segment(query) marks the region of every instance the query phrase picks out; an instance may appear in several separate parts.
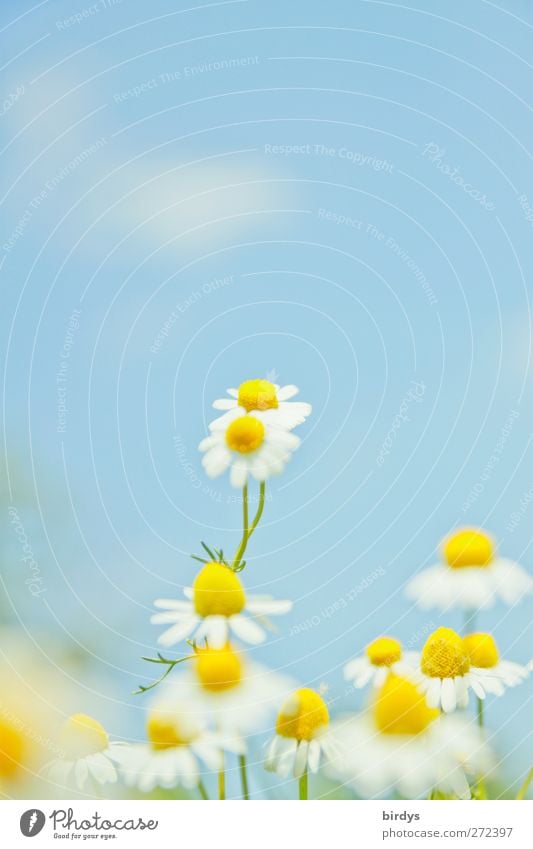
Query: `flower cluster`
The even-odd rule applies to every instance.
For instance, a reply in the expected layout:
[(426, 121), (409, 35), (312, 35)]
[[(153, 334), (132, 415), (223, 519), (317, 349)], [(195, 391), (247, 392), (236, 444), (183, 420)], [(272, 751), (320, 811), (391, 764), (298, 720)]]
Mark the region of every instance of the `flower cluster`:
[[(367, 688), (368, 700), (365, 710), (331, 718), (324, 695), (250, 659), (242, 644), (258, 645), (267, 639), (271, 617), (291, 612), (290, 600), (248, 594), (242, 578), (246, 551), (264, 511), (266, 479), (283, 471), (301, 440), (292, 431), (311, 414), (311, 405), (293, 400), (299, 390), (260, 379), (245, 382), (212, 405), (223, 414), (209, 424), (209, 435), (199, 444), (205, 471), (211, 478), (229, 471), (231, 485), (242, 489), (243, 534), (232, 558), (202, 542), (203, 555), (193, 555), (201, 564), (191, 586), (184, 589), (182, 598), (157, 598), (151, 623), (163, 627), (157, 638), (163, 652), (185, 642), (184, 655), (170, 658), (160, 652), (147, 660), (163, 671), (160, 677), (137, 692), (157, 691), (147, 714), (145, 743), (113, 743), (97, 720), (79, 713), (69, 718), (60, 732), (62, 755), (47, 766), (48, 779), (59, 786), (72, 784), (81, 792), (93, 792), (99, 784), (116, 782), (120, 775), (125, 784), (141, 793), (180, 787), (211, 799), (203, 776), (215, 774), (218, 799), (226, 798), (227, 759), (237, 758), (243, 800), (251, 797), (246, 763), (250, 738), (268, 729), (275, 730), (264, 753), (264, 768), (284, 778), (291, 776), (297, 781), (299, 799), (309, 799), (309, 775), (322, 770), (327, 778), (369, 798), (396, 792), (407, 798), (487, 798), (486, 778), (495, 762), (485, 735), (482, 705), (487, 696), (498, 696), (527, 679), (530, 668), (501, 657), (493, 634), (473, 630), (474, 616), (499, 600), (511, 605), (533, 590), (533, 581), (518, 564), (498, 556), (492, 539), (482, 530), (472, 528), (456, 531), (443, 542), (441, 562), (421, 572), (407, 584), (407, 595), (423, 609), (434, 607), (444, 612), (460, 607), (468, 613), (464, 636), (446, 626), (435, 629), (419, 652), (404, 649), (399, 638), (380, 635), (344, 667), (345, 678), (357, 691)], [(256, 515), (250, 517), (249, 486), (254, 480), (260, 484)], [(466, 711), (473, 695), (477, 706), (477, 716)]]

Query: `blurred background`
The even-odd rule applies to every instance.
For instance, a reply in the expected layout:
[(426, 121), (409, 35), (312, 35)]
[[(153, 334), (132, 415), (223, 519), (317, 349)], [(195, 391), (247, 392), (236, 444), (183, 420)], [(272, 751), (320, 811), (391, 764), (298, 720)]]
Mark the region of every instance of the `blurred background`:
[[(358, 708), (364, 697), (347, 691), (341, 667), (376, 635), (389, 632), (416, 649), (439, 623), (460, 628), (461, 616), (422, 613), (404, 599), (404, 582), (437, 559), (440, 539), (454, 527), (473, 523), (493, 532), (503, 553), (533, 570), (531, 443), (533, 403), (530, 300), (533, 220), (531, 65), (533, 10), (527, 0), (492, 2), (349, 0), (332, 4), (246, 0), (195, 4), (125, 0), (19, 2), (0, 8), (3, 49), (1, 122), (2, 198), (0, 346), (2, 381), (0, 724), (10, 745), (0, 778), (3, 797), (33, 796), (37, 762), (51, 756), (51, 729), (73, 710), (95, 715), (115, 739), (143, 739), (146, 701), (130, 693), (152, 676), (140, 656), (155, 653), (160, 629), (149, 623), (154, 598), (179, 595), (192, 580), (201, 538), (230, 552), (239, 542), (241, 508), (227, 479), (207, 480), (196, 448), (213, 416), (210, 403), (247, 377), (297, 384), (314, 414), (298, 431), (304, 442), (282, 478), (274, 480), (243, 578), (248, 591), (293, 598), (294, 610), (253, 657), (312, 686), (326, 685), (332, 711)], [(501, 794), (511, 793), (532, 762), (531, 683), (486, 706), (501, 761)], [(481, 616), (478, 626), (493, 630), (505, 657), (524, 663), (532, 656), (531, 602), (509, 609), (499, 606)], [(279, 797), (293, 790), (256, 768), (251, 792)], [(257, 761), (270, 728), (254, 744)]]

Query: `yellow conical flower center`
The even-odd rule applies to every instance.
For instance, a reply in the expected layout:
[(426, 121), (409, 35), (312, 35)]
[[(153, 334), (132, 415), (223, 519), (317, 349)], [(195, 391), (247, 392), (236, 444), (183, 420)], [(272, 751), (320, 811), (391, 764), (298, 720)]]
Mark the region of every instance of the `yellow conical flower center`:
[(400, 642), (393, 638), (384, 636), (377, 639), (371, 643), (366, 648), (366, 654), (372, 664), (376, 666), (390, 666), (394, 663), (398, 662), (401, 658), (402, 651)]
[(196, 672), (202, 686), (211, 692), (218, 692), (230, 689), (240, 683), (242, 678), (242, 662), (239, 656), (229, 644), (220, 649), (205, 648), (197, 650), (196, 663)]
[(303, 688), (296, 691), (286, 699), (279, 712), (276, 724), (276, 734), (286, 737), (309, 741), (316, 735), (317, 731), (329, 723), (329, 715), (327, 707), (321, 696), (313, 690), (308, 688)]
[(19, 729), (13, 724), (3, 719), (0, 719), (0, 778), (11, 778), (17, 771), (21, 764), (25, 754), (25, 740), (23, 735)]
[(186, 718), (180, 718), (179, 723), (177, 718), (163, 713), (154, 712), (150, 714), (147, 723), (147, 736), (153, 750), (163, 750), (188, 745), (198, 737), (198, 729), (196, 724)]
[(263, 423), (253, 416), (242, 416), (233, 421), (228, 427), (226, 433), (226, 443), (231, 450), (244, 454), (248, 454), (257, 450), (262, 444), (264, 440), (265, 430)]
[(237, 575), (228, 567), (221, 563), (209, 562), (200, 571), (193, 582), (194, 606), (197, 613), (203, 617), (217, 615), (229, 617), (242, 611), (246, 602), (245, 592)]
[(261, 379), (254, 379), (242, 383), (239, 388), (238, 393), (238, 404), (248, 412), (255, 410), (278, 409), (278, 401), (275, 387), (271, 382)]
[(417, 734), (425, 730), (430, 723), (439, 715), (439, 711), (428, 707), (424, 696), (410, 680), (390, 674), (386, 682), (379, 692), (374, 703), (373, 710), (374, 719), (377, 727), (382, 733), (393, 734)]
[(60, 744), (65, 753), (65, 757), (70, 760), (81, 758), (100, 752), (108, 748), (109, 744), (108, 736), (102, 725), (90, 716), (78, 713), (71, 716), (63, 725), (60, 734)]
[(479, 529), (464, 529), (448, 537), (443, 546), (444, 557), (448, 565), (453, 568), (476, 567), (488, 567), (494, 558), (494, 546), (490, 537)]
[(439, 627), (427, 640), (422, 651), (421, 664), (421, 669), (424, 674), (430, 677), (441, 678), (453, 678), (465, 675), (471, 666), (462, 638), (452, 629)]
[(473, 633), (466, 635), (463, 639), (464, 645), (472, 666), (483, 668), (491, 668), (496, 666), (499, 661), (499, 652), (494, 638), (489, 633)]

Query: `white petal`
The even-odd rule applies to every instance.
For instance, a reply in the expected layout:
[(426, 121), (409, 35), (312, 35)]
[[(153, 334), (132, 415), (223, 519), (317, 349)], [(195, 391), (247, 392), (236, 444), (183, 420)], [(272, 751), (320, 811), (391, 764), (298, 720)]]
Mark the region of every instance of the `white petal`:
[(235, 635), (240, 639), (252, 645), (257, 645), (265, 641), (266, 637), (265, 631), (255, 622), (251, 619), (239, 614), (229, 617), (229, 624)]
[(226, 390), (229, 395), (234, 398), (238, 398), (238, 390), (234, 388), (229, 388)]
[(192, 612), (194, 608), (190, 602), (181, 600), (169, 599), (158, 599), (153, 602), (155, 607), (183, 612)]
[(231, 467), (230, 480), (231, 485), (237, 488), (243, 488), (246, 483), (248, 475), (248, 464), (244, 459), (239, 459), (234, 461)]
[(455, 680), (451, 678), (446, 678), (442, 680), (441, 691), (441, 700), (442, 708), (445, 713), (453, 712), (456, 708), (457, 702), (457, 698)]
[(198, 621), (198, 617), (195, 616), (180, 622), (174, 625), (159, 636), (158, 641), (159, 644), (164, 646), (169, 647), (189, 636), (193, 630)]
[(199, 628), (196, 636), (198, 641), (205, 637), (210, 647), (218, 649), (223, 647), (226, 644), (228, 636), (228, 620), (225, 616), (213, 615), (205, 618)]
[(246, 610), (255, 615), (280, 615), (285, 614), (291, 611), (293, 607), (293, 602), (289, 600), (277, 600), (272, 598), (256, 596), (248, 596), (246, 604)]
[(74, 775), (76, 784), (78, 789), (82, 790), (84, 786), (88, 776), (88, 768), (86, 763), (84, 759), (80, 759), (75, 762), (74, 768)]
[(298, 394), (299, 390), (297, 386), (293, 385), (287, 385), (280, 388), (277, 394), (278, 401), (286, 401)]
[(430, 708), (436, 708), (440, 706), (441, 700), (441, 679), (437, 678), (433, 678), (429, 683), (427, 687), (426, 695), (426, 699), (427, 703)]
[(115, 768), (111, 761), (101, 753), (96, 753), (87, 757), (86, 761), (89, 771), (95, 780), (100, 784), (111, 783), (115, 783), (117, 780), (117, 773)]
[(308, 765), (311, 772), (315, 773), (318, 771), (320, 760), (321, 748), (320, 744), (317, 740), (313, 740), (309, 742), (308, 757)]
[(300, 741), (296, 751), (296, 756), (294, 761), (293, 774), (296, 779), (300, 778), (304, 774), (308, 761), (308, 754), (309, 744), (305, 741)]
[(218, 399), (213, 402), (213, 408), (221, 410), (231, 410), (237, 405), (235, 400), (229, 399)]

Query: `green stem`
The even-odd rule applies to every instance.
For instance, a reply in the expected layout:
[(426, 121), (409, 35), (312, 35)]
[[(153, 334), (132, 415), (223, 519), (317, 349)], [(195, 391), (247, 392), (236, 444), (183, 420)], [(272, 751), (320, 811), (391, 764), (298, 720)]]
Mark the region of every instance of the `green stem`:
[(299, 800), (308, 800), (308, 773), (306, 768), (303, 774), (299, 780)]
[(209, 800), (209, 796), (206, 790), (205, 786), (201, 780), (200, 780), (198, 785), (198, 789), (201, 797), (204, 800)]
[(477, 712), (478, 724), (480, 728), (483, 728), (484, 724), (483, 709), (483, 700), (478, 697), (477, 698)]
[(221, 768), (218, 774), (218, 796), (219, 800), (225, 800), (226, 796), (225, 779), (224, 765), (224, 761), (222, 759)]
[(524, 800), (526, 796), (529, 786), (533, 779), (533, 768), (529, 770), (529, 771), (516, 797), (516, 800)]
[(243, 535), (239, 546), (236, 552), (232, 567), (235, 572), (238, 569), (242, 562), (248, 542), (255, 530), (261, 518), (263, 512), (265, 501), (265, 481), (260, 483), (260, 491), (259, 502), (257, 510), (251, 525), (249, 525), (248, 506), (248, 488), (246, 484), (243, 488)]
[(239, 764), (242, 790), (242, 794), (243, 800), (249, 800), (249, 790), (247, 774), (246, 767), (246, 760), (245, 755), (239, 755)]

